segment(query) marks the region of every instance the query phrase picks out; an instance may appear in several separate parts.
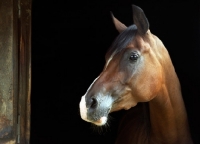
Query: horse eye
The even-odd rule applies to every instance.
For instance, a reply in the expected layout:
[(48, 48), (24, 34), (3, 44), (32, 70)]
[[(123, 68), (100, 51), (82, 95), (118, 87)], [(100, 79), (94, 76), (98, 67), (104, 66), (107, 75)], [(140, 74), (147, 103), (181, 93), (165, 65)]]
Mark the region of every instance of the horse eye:
[(134, 54), (130, 55), (129, 60), (132, 61), (136, 61), (139, 57), (140, 56), (136, 53), (132, 53)]

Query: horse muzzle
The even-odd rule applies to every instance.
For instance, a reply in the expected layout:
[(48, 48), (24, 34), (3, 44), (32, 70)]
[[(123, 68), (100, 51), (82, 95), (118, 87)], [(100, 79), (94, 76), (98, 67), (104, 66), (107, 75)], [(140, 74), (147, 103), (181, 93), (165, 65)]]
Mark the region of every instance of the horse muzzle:
[(80, 114), (82, 119), (88, 122), (90, 122), (96, 125), (101, 126), (107, 123), (108, 115), (112, 106), (112, 104), (113, 100), (112, 100), (111, 96), (103, 96), (100, 94), (97, 95), (92, 97), (87, 97), (86, 95), (82, 96), (79, 106), (80, 108)]

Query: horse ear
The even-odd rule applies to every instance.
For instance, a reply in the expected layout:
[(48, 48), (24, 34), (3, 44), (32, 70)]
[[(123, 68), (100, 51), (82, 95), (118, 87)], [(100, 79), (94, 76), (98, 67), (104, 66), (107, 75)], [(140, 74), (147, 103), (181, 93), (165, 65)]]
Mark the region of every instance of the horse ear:
[(139, 33), (143, 35), (147, 32), (149, 28), (149, 24), (148, 20), (145, 15), (142, 9), (139, 7), (135, 5), (132, 5), (133, 17), (134, 22), (137, 27)]
[(111, 14), (112, 19), (115, 26), (119, 33), (120, 33), (126, 29), (127, 27), (117, 19), (116, 19), (112, 13), (113, 12), (110, 12)]

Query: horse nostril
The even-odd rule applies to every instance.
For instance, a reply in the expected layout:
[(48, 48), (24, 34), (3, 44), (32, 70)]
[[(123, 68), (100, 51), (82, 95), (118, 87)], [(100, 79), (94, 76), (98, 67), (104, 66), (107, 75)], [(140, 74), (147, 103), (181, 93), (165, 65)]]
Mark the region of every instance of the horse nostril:
[(95, 108), (97, 107), (97, 100), (94, 98), (91, 99), (91, 104), (90, 108), (94, 109)]

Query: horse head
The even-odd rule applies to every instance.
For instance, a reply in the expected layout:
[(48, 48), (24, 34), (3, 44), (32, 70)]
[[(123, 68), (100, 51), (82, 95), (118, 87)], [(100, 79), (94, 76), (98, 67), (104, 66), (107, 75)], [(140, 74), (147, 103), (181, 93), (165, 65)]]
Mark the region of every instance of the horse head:
[(107, 121), (109, 113), (123, 109), (127, 110), (137, 105), (138, 102), (147, 102), (151, 100), (155, 97), (159, 90), (162, 84), (163, 79), (161, 63), (164, 61), (162, 56), (160, 56), (161, 50), (164, 54), (166, 51), (161, 47), (164, 47), (161, 41), (154, 35), (150, 32), (149, 27), (149, 23), (142, 9), (137, 6), (132, 5), (133, 14), (133, 18), (134, 24), (128, 27), (127, 27), (113, 16), (111, 13), (114, 25), (119, 32), (119, 34), (106, 54), (106, 62), (103, 70), (100, 74), (94, 81), (88, 89), (84, 96), (82, 96), (80, 103), (80, 113), (83, 120), (93, 123), (100, 126), (105, 124)]

